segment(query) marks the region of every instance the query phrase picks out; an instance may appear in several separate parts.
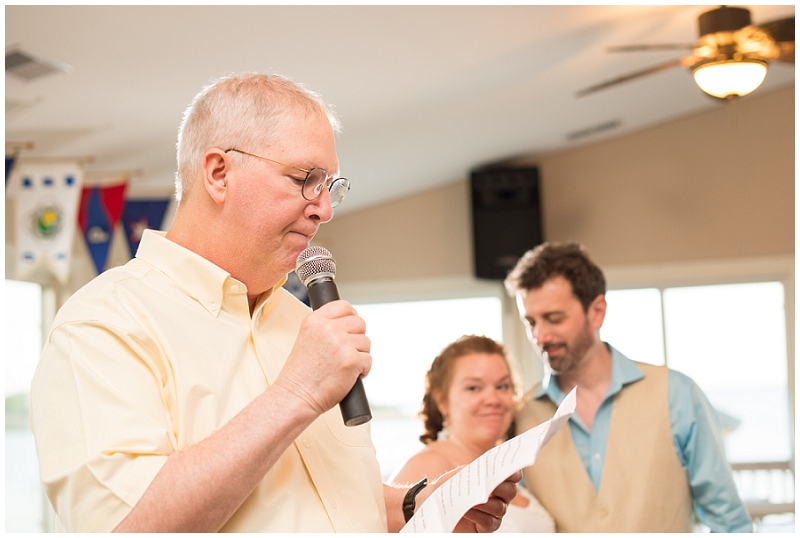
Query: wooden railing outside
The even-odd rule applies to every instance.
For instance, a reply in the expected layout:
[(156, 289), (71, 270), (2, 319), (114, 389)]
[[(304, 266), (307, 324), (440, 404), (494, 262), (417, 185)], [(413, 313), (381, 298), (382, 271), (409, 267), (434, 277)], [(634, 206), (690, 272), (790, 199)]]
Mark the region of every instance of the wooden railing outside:
[(774, 514), (795, 514), (795, 485), (793, 465), (786, 461), (773, 462), (736, 463), (731, 465), (735, 481), (741, 497), (746, 504), (749, 512), (757, 526), (764, 517)]

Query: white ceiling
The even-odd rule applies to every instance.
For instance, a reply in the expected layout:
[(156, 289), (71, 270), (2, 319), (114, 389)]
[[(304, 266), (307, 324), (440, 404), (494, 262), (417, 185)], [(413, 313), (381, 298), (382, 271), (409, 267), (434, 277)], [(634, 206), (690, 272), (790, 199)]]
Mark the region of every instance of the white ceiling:
[[(26, 83), (6, 74), (6, 142), (33, 142), (23, 156), (91, 156), (87, 170), (137, 170), (128, 193), (170, 192), (174, 173), (174, 144), (182, 112), (200, 88), (211, 79), (234, 71), (251, 70), (281, 73), (307, 85), (336, 106), (345, 128), (337, 143), (341, 170), (354, 184), (348, 199), (337, 211), (346, 212), (460, 180), (473, 168), (522, 155), (545, 155), (723, 106), (700, 92), (687, 71), (676, 68), (577, 99), (574, 92), (599, 82), (681, 56), (678, 51), (606, 53), (607, 46), (646, 43), (695, 43), (698, 15), (711, 7), (693, 6), (5, 6), (6, 46), (17, 45), (38, 56), (70, 65), (73, 70)], [(794, 85), (794, 65), (773, 63), (759, 94)], [(750, 6), (755, 24), (795, 15), (793, 4), (780, 6)], [(571, 140), (568, 135), (616, 120), (619, 127)]]

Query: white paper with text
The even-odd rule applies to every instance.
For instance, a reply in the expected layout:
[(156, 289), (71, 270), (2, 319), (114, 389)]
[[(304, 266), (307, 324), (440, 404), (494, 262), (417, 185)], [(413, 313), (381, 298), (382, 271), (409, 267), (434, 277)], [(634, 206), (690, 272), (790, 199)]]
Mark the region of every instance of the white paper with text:
[(459, 521), (469, 509), (487, 501), (492, 491), (507, 478), (522, 468), (533, 465), (541, 447), (550, 440), (574, 413), (576, 404), (575, 388), (564, 399), (551, 419), (491, 449), (462, 469), (431, 494), (400, 532), (452, 532)]

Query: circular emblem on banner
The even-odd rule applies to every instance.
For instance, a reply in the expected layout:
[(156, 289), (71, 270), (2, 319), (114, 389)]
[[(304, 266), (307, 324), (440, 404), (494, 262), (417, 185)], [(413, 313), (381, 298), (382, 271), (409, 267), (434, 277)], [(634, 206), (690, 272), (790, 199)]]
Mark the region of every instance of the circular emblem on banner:
[(61, 230), (63, 222), (62, 212), (60, 208), (51, 204), (45, 204), (36, 209), (33, 214), (31, 220), (31, 227), (37, 236), (44, 239), (51, 239)]

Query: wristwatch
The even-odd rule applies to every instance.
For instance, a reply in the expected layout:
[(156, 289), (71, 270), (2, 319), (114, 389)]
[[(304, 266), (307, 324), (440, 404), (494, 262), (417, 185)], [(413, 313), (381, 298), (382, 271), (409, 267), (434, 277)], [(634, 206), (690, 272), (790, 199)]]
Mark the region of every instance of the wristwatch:
[(415, 501), (417, 494), (429, 483), (426, 476), (410, 488), (406, 494), (403, 501), (402, 508), (406, 524), (413, 516), (416, 506), (416, 501)]

